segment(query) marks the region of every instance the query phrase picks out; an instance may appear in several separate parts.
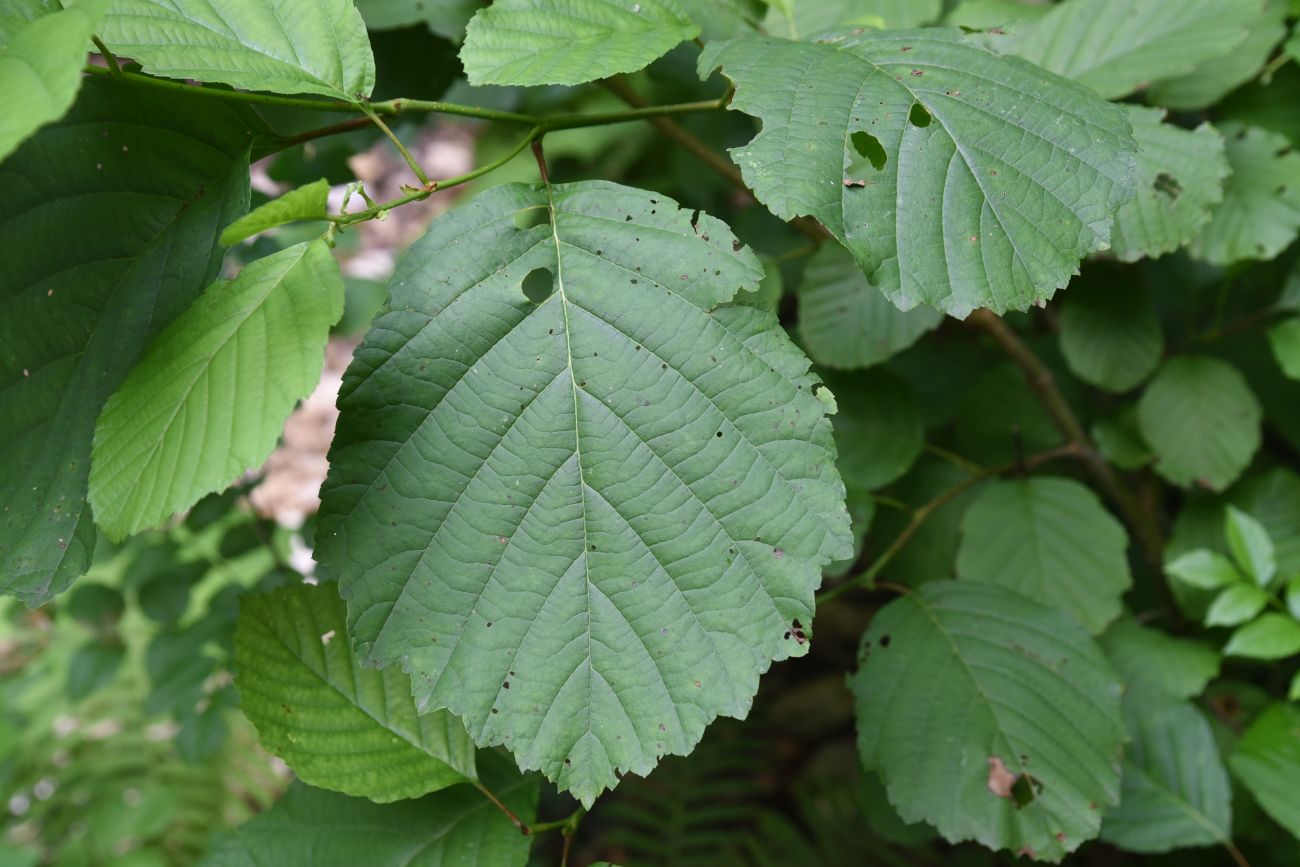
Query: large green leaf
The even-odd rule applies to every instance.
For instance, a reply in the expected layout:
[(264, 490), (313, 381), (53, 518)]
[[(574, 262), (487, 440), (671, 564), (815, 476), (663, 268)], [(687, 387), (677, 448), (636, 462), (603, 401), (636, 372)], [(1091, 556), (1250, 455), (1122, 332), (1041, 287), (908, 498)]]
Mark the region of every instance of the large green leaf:
[(227, 84), (239, 88), (283, 93), (311, 93), (351, 100), (369, 95), (375, 80), (374, 62), (364, 22), (351, 0), (106, 0), (106, 13), (97, 33), (114, 53), (137, 60), (146, 72), (162, 76)]
[(1245, 379), (1237, 369), (1220, 360), (1201, 356), (1178, 356), (1166, 362), (1146, 389), (1137, 405), (1142, 435), (1157, 455), (1156, 471), (1175, 485), (1189, 486), (1195, 483), (1220, 491), (1233, 482), (1249, 464), (1260, 444), (1260, 407)]
[(49, 14), (15, 27), (15, 31), (5, 44), (0, 44), (0, 101), (5, 107), (0, 116), (0, 160), (4, 159), (24, 140), (41, 127), (61, 117), (72, 104), (80, 85), (87, 47), (98, 20), (99, 3), (86, 0), (78, 6)]
[(1113, 235), (1115, 254), (1123, 261), (1135, 261), (1144, 257), (1155, 257), (1174, 251), (1196, 235), (1209, 220), (1212, 208), (1223, 199), (1223, 182), (1229, 173), (1223, 139), (1210, 125), (1204, 124), (1190, 131), (1163, 122), (1164, 111), (1129, 105), (1129, 115), (1138, 147), (1136, 182), (1137, 196), (1117, 211)]
[(0, 49), (8, 44), (18, 32), (26, 28), (29, 23), (41, 17), (58, 11), (62, 8), (59, 0), (6, 0), (5, 4), (0, 4)]
[[(381, 805), (308, 786), (296, 781), (274, 806), (220, 839), (199, 867), (268, 867), (274, 865), (305, 867), (445, 867), (449, 865), (521, 867), (527, 863), (531, 838), (519, 833), (502, 812), (469, 785), (455, 786), (419, 799)], [(523, 821), (530, 822), (536, 810), (537, 785), (517, 775), (500, 774), (487, 780), (507, 807)]]
[(719, 67), (738, 85), (731, 107), (762, 119), (764, 129), (747, 145), (730, 152), (751, 189), (778, 217), (814, 216), (851, 250), (868, 279), (902, 308), (925, 302), (961, 317), (980, 305), (999, 311), (1027, 308), (1066, 284), (1084, 254), (1108, 247), (1113, 212), (1133, 195), (1133, 142), (1124, 110), (1101, 100), (1088, 90), (1016, 58), (998, 56), (949, 29), (875, 32), (860, 29), (824, 35), (816, 45), (760, 37), (707, 45), (699, 61), (701, 76)]
[(247, 265), (235, 280), (216, 282), (160, 336), (105, 406), (96, 425), (88, 492), (97, 525), (115, 540), (155, 526), (197, 502), (203, 495), (223, 489), (245, 471), (260, 465), (274, 448), (286, 418), (318, 383), (329, 329), (342, 315), (344, 289), (338, 267), (323, 240), (295, 245)]
[(798, 295), (799, 334), (810, 355), (820, 364), (834, 368), (854, 368), (869, 367), (884, 361), (915, 343), (920, 337), (937, 327), (944, 316), (928, 306), (903, 311), (867, 282), (849, 254), (837, 245), (825, 245), (809, 259)]
[(928, 820), (949, 841), (973, 839), (987, 846), (1056, 862), (1099, 832), (1102, 809), (1119, 801), (1121, 743), (1125, 738), (1120, 713), (1120, 683), (1096, 644), (1068, 615), (1041, 606), (1000, 586), (948, 581), (927, 584), (889, 604), (876, 615), (863, 639), (860, 670), (849, 678), (857, 703), (859, 748), (865, 768), (881, 772), (891, 802), (905, 821)]
[(1251, 725), (1237, 745), (1229, 760), (1233, 775), (1241, 781), (1267, 813), (1293, 835), (1300, 839), (1300, 800), (1296, 796), (1296, 782), (1300, 777), (1300, 705), (1277, 703), (1265, 710)]
[(1043, 604), (1069, 612), (1088, 630), (1097, 634), (1121, 612), (1120, 598), (1131, 583), (1126, 553), (1128, 538), (1122, 526), (1107, 512), (1093, 492), (1078, 482), (1062, 478), (1043, 477), (999, 482), (986, 486), (967, 509), (962, 524), (963, 537), (957, 560), (957, 575), (964, 580), (1005, 586)]
[(1300, 157), (1289, 140), (1280, 134), (1256, 128), (1231, 125), (1223, 128), (1231, 174), (1225, 182), (1223, 200), (1213, 211), (1209, 222), (1189, 244), (1189, 250), (1196, 258), (1215, 264), (1226, 265), (1243, 260), (1271, 259), (1292, 243), (1300, 232)]
[(1223, 56), (1245, 40), (1251, 26), (1264, 7), (1264, 0), (1067, 0), (1031, 26), (1022, 28), (1012, 47), (1021, 56), (1056, 73), (1084, 83), (1108, 99), (1123, 97), (1151, 81), (1191, 73), (1201, 62)]
[(471, 84), (526, 85), (558, 84), (571, 85), (639, 70), (683, 41), (695, 38), (701, 31), (676, 0), (498, 0), (471, 19), (460, 55)]
[(874, 491), (892, 483), (908, 471), (922, 450), (925, 438), (923, 424), (910, 389), (900, 377), (884, 368), (854, 375), (827, 377), (826, 381), (836, 396), (838, 410), (833, 419), (835, 439), (839, 453), (838, 465), (849, 490)]
[(64, 588), (88, 566), (96, 535), (85, 499), (94, 424), (101, 408), (158, 332), (181, 313), (215, 275), (223, 252), (216, 242), (219, 229), (247, 207), (249, 131), (240, 113), (219, 103), (201, 103), (104, 81), (87, 81), (80, 100), (65, 121), (42, 130), (0, 166), (0, 182), (9, 193), (0, 222), (0, 322), (0, 503), (0, 589), (36, 606)]
[(932, 23), (941, 15), (943, 5), (942, 0), (771, 0), (764, 24), (767, 33), (792, 39), (807, 38), (825, 30), (852, 25), (894, 28), (913, 28)]
[(1060, 311), (1060, 349), (1071, 371), (1084, 381), (1109, 391), (1122, 392), (1137, 386), (1155, 370), (1163, 354), (1164, 340), (1160, 321), (1150, 297), (1141, 285), (1127, 278), (1131, 275), (1106, 270), (1068, 292)]
[(396, 667), (381, 671), (362, 667), (354, 657), (346, 627), (346, 609), (335, 584), (313, 586), (298, 584), (268, 595), (243, 597), (235, 642), (236, 681), (243, 711), (256, 726), (264, 746), (282, 759), (308, 784), (382, 802), (412, 798), (476, 777), (474, 747), (461, 721), (443, 710), (420, 716), (411, 694), (410, 678)]
[(388, 310), (378, 317), (346, 375), (317, 538), (317, 558), (341, 583), (362, 658), (409, 669), (420, 706), (457, 713), (480, 745), (507, 744), (523, 769), (537, 768), (588, 804), (624, 770), (645, 775), (662, 755), (688, 753), (715, 715), (744, 716), (769, 662), (807, 651), (794, 622), (809, 625), (821, 564), (851, 556), (852, 547), (827, 410), (804, 358), (769, 313), (742, 306), (719, 307), (763, 276), (757, 260), (717, 219), (683, 210), (664, 196), (607, 183), (554, 186), (501, 185), (438, 220), (407, 254), (392, 280)]

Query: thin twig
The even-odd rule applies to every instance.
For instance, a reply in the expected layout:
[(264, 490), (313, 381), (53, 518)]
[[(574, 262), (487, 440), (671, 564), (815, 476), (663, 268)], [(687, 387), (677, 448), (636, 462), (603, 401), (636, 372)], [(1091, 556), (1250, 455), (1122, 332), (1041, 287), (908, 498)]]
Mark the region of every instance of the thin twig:
[(98, 36), (92, 36), (92, 41), (107, 64), (107, 68), (110, 75), (116, 79), (121, 79), (123, 75), (120, 65), (114, 54), (102, 41)]
[(386, 123), (366, 104), (362, 102), (362, 108), (367, 116), (388, 138), (396, 148), (423, 186), (427, 187), (432, 183), (414, 157)]
[(506, 806), (495, 794), (479, 781), (473, 779), (472, 784), (495, 806), (525, 835), (530, 835), (534, 829), (519, 819), (517, 815)]

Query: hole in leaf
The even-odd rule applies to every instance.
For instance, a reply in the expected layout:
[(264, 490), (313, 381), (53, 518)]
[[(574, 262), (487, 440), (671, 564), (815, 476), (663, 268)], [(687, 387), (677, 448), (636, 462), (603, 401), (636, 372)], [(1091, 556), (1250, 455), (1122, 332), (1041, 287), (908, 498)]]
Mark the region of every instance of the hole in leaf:
[(1181, 184), (1172, 176), (1163, 172), (1158, 174), (1153, 183), (1153, 187), (1158, 193), (1163, 193), (1173, 199), (1177, 199), (1182, 191)]
[(555, 286), (554, 277), (550, 269), (539, 267), (529, 272), (523, 279), (521, 285), (523, 293), (528, 300), (535, 304), (540, 304), (553, 294)]
[(539, 225), (549, 224), (549, 209), (542, 205), (536, 205), (518, 210), (514, 216), (514, 222), (517, 229), (529, 229)]
[(856, 152), (862, 157), (868, 159), (874, 168), (878, 171), (883, 171), (887, 163), (887, 154), (878, 139), (866, 131), (859, 131), (852, 134), (851, 141)]
[(925, 128), (929, 126), (932, 119), (932, 115), (924, 106), (919, 103), (914, 103), (910, 109), (908, 118), (910, 123), (915, 127), (920, 128)]

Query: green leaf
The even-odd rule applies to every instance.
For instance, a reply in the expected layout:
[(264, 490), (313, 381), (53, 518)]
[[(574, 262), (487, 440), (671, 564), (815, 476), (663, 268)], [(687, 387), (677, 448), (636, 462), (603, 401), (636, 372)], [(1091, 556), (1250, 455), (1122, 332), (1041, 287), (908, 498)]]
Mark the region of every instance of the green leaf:
[(285, 194), (258, 207), (225, 228), (220, 237), (221, 244), (233, 245), (277, 226), (300, 220), (319, 220), (327, 217), (327, 200), (330, 188), (327, 179), (322, 179), (292, 190)]
[(82, 583), (71, 592), (65, 601), (64, 611), (74, 619), (95, 630), (105, 630), (111, 628), (121, 617), (125, 609), (125, 599), (120, 590), (100, 583)]
[(902, 308), (925, 302), (959, 317), (982, 305), (997, 311), (1027, 308), (1066, 284), (1084, 254), (1107, 247), (1114, 210), (1133, 196), (1133, 142), (1124, 110), (1101, 100), (1085, 88), (1049, 74), (1017, 58), (996, 55), (947, 28), (921, 31), (845, 31), (824, 35), (816, 45), (760, 37), (707, 45), (698, 63), (701, 77), (720, 66), (738, 86), (730, 107), (762, 119), (763, 129), (748, 145), (730, 151), (749, 187), (780, 218), (814, 216), (853, 253), (868, 280)]
[(157, 525), (197, 502), (203, 495), (223, 489), (247, 469), (259, 466), (274, 448), (285, 420), (299, 399), (308, 396), (319, 380), (329, 328), (342, 315), (343, 287), (338, 268), (323, 240), (290, 247), (247, 265), (235, 280), (216, 282), (159, 336), (148, 352), (106, 404), (96, 426), (88, 493), (97, 524), (114, 540)]
[(1149, 463), (1154, 457), (1151, 448), (1143, 439), (1139, 429), (1136, 406), (1130, 403), (1114, 416), (1096, 421), (1090, 432), (1106, 460), (1123, 470), (1137, 469)]
[(0, 182), (9, 193), (0, 221), (0, 249), (24, 253), (0, 258), (0, 475), (0, 590), (36, 606), (64, 589), (88, 567), (96, 536), (85, 499), (94, 423), (106, 399), (121, 383), (153, 337), (185, 309), (217, 272), (223, 250), (215, 244), (219, 229), (247, 207), (249, 133), (241, 112), (216, 101), (195, 102), (158, 91), (88, 79), (78, 102), (64, 122), (44, 129), (0, 166)]
[(1191, 72), (1178, 77), (1155, 82), (1143, 91), (1144, 98), (1151, 103), (1179, 110), (1199, 110), (1214, 104), (1239, 86), (1253, 79), (1268, 61), (1276, 45), (1285, 35), (1286, 3), (1282, 0), (1269, 0), (1264, 10), (1252, 20), (1247, 38), (1226, 54), (1203, 61)]
[(1190, 586), (1202, 589), (1213, 590), (1247, 580), (1228, 559), (1210, 550), (1198, 549), (1182, 555), (1164, 566), (1164, 572)]
[(1164, 342), (1160, 321), (1150, 298), (1140, 286), (1106, 272), (1108, 279), (1091, 281), (1068, 292), (1060, 311), (1060, 348), (1071, 371), (1084, 381), (1109, 391), (1122, 392), (1136, 387), (1154, 371), (1163, 354)]
[(1127, 691), (1122, 704), (1130, 741), (1125, 747), (1120, 804), (1105, 813), (1100, 838), (1131, 852), (1154, 853), (1229, 842), (1232, 831), (1231, 787), (1210, 724), (1196, 707), (1186, 701), (1173, 699), (1154, 691), (1140, 689)]
[[(418, 703), (458, 714), (480, 746), (507, 743), (522, 768), (540, 770), (586, 803), (617, 782), (616, 770), (646, 774), (662, 755), (688, 753), (715, 715), (743, 716), (769, 662), (807, 652), (791, 624), (809, 625), (821, 565), (853, 554), (829, 420), (804, 359), (769, 312), (723, 304), (761, 279), (760, 265), (719, 220), (681, 209), (667, 197), (600, 181), (552, 187), (499, 185), (439, 219), (408, 253), (393, 277), (388, 310), (377, 318), (345, 377), (315, 551), (327, 572), (340, 578), (359, 652), (370, 664), (402, 663), (412, 674)], [(539, 273), (551, 272), (552, 293), (536, 292)]]
[(1225, 655), (1265, 660), (1281, 659), (1300, 653), (1300, 623), (1288, 615), (1275, 612), (1267, 612), (1255, 620), (1237, 629), (1232, 635), (1224, 650)]
[(470, 22), (460, 56), (471, 85), (574, 85), (618, 74), (638, 71), (682, 42), (696, 37), (700, 31), (676, 0), (499, 0), (476, 14)]
[(1012, 46), (1017, 54), (1053, 72), (1086, 84), (1108, 100), (1122, 97), (1155, 80), (1191, 73), (1202, 62), (1225, 55), (1243, 42), (1263, 5), (1257, 0), (1066, 0), (1032, 25), (1021, 29)]
[(1300, 233), (1300, 153), (1295, 152), (1289, 140), (1279, 134), (1256, 128), (1225, 125), (1222, 129), (1227, 145), (1226, 152), (1232, 172), (1225, 182), (1223, 200), (1212, 213), (1210, 221), (1189, 244), (1189, 251), (1197, 258), (1213, 264), (1228, 265), (1238, 261), (1272, 259), (1293, 242)]
[(944, 23), (965, 28), (984, 30), (992, 28), (1006, 30), (1018, 31), (1020, 27), (1033, 22), (1049, 13), (1052, 7), (1041, 5), (1028, 5), (1022, 0), (960, 0), (944, 19)]
[(1174, 699), (1190, 699), (1201, 694), (1210, 680), (1218, 674), (1220, 663), (1219, 654), (1206, 644), (1172, 637), (1157, 629), (1140, 626), (1132, 619), (1126, 618), (1114, 622), (1099, 640), (1107, 656), (1120, 674), (1129, 690), (1158, 693)]
[(1274, 357), (1284, 374), (1291, 379), (1300, 381), (1300, 316), (1292, 316), (1269, 329), (1267, 334)]
[(0, 8), (0, 48), (6, 46), (18, 32), (25, 28), (29, 23), (41, 17), (57, 12), (62, 8), (59, 0), (7, 0)]
[(1296, 837), (1300, 839), (1300, 799), (1296, 798), (1296, 780), (1300, 778), (1300, 707), (1277, 702), (1258, 717), (1238, 743), (1229, 763), (1234, 776), (1243, 783), (1266, 813)]
[(1232, 493), (1235, 504), (1258, 520), (1263, 525), (1274, 545), (1278, 573), (1285, 577), (1300, 576), (1300, 476), (1287, 468), (1277, 467), (1265, 473), (1249, 478)]
[(1226, 509), (1225, 535), (1230, 553), (1238, 565), (1261, 587), (1267, 587), (1276, 572), (1276, 561), (1273, 543), (1263, 525), (1250, 515), (1230, 505)]
[(1206, 626), (1234, 626), (1252, 619), (1268, 604), (1269, 597), (1266, 592), (1255, 586), (1243, 583), (1231, 585), (1218, 594), (1208, 609), (1205, 619)]
[(1286, 590), (1286, 603), (1287, 609), (1292, 616), (1300, 621), (1300, 577), (1296, 577), (1289, 581)]
[(849, 369), (870, 367), (886, 360), (912, 345), (922, 336), (938, 327), (943, 318), (942, 313), (926, 306), (902, 312), (877, 289), (867, 282), (850, 255), (842, 248), (829, 244), (823, 246), (809, 259), (798, 295), (798, 324), (800, 336), (810, 355), (820, 364), (833, 368)]
[(1194, 237), (1209, 220), (1213, 207), (1222, 202), (1224, 181), (1230, 172), (1223, 139), (1213, 127), (1204, 123), (1193, 130), (1186, 130), (1163, 122), (1165, 111), (1128, 105), (1129, 117), (1139, 149), (1136, 166), (1136, 197), (1120, 208), (1116, 215), (1112, 241), (1117, 258), (1127, 262), (1172, 252)]
[[(849, 680), (857, 701), (859, 749), (865, 768), (881, 772), (890, 800), (905, 821), (928, 820), (949, 841), (973, 839), (991, 848), (1032, 852), (1035, 858), (1057, 861), (1099, 832), (1102, 808), (1119, 802), (1120, 754), (1124, 734), (1120, 711), (1120, 682), (1094, 642), (1068, 615), (1042, 606), (999, 586), (945, 581), (928, 584), (894, 601), (876, 614), (862, 643), (861, 668)], [(944, 707), (961, 709), (956, 713), (936, 713), (938, 696)], [(1014, 773), (1018, 799), (1005, 789)]]
[(287, 763), (308, 784), (384, 803), (415, 797), (476, 777), (474, 747), (460, 721), (443, 710), (420, 716), (411, 695), (410, 678), (396, 667), (381, 671), (364, 668), (354, 658), (346, 626), (346, 609), (334, 583), (315, 586), (298, 584), (267, 595), (243, 597), (235, 642), (236, 681), (245, 715), (254, 723), (264, 746)]
[(12, 153), (19, 144), (43, 126), (61, 117), (73, 103), (81, 83), (87, 46), (98, 22), (99, 4), (84, 0), (80, 5), (42, 16), (15, 28), (7, 43), (0, 45), (0, 102), (6, 107), (0, 117), (0, 161)]
[(106, 12), (98, 34), (115, 54), (136, 60), (148, 74), (226, 84), (238, 88), (289, 94), (318, 94), (352, 102), (370, 95), (376, 71), (364, 22), (350, 0), (107, 0)]
[(83, 699), (112, 682), (125, 660), (126, 652), (124, 645), (114, 643), (110, 644), (92, 640), (79, 647), (73, 654), (70, 660), (66, 690), (69, 699), (75, 702)]
[(772, 0), (763, 23), (767, 33), (796, 40), (809, 37), (829, 29), (853, 25), (888, 28), (913, 28), (932, 23), (939, 18), (942, 11), (942, 0)]
[(874, 491), (886, 486), (905, 474), (919, 455), (924, 444), (924, 429), (910, 388), (895, 374), (883, 368), (848, 376), (827, 377), (826, 382), (836, 396), (839, 410), (832, 419), (839, 457), (838, 466), (849, 490)]
[(1091, 633), (1098, 633), (1121, 612), (1120, 598), (1132, 582), (1126, 556), (1128, 537), (1122, 526), (1104, 508), (1094, 493), (1083, 485), (1070, 479), (1042, 477), (998, 482), (985, 486), (968, 508), (962, 521), (962, 540), (957, 559), (957, 575), (964, 580), (1006, 587), (1040, 603), (1068, 612)]
[(375, 31), (402, 28), (418, 23), (425, 23), (431, 32), (455, 42), (463, 41), (467, 24), (482, 5), (482, 0), (356, 0), (356, 5), (370, 30)]
[[(284, 796), (272, 807), (225, 836), (200, 863), (200, 867), (259, 867), (263, 865), (294, 865), (298, 867), (442, 867), (450, 865), (491, 865), (495, 867), (522, 867), (527, 863), (530, 837), (521, 834), (493, 804), (468, 785), (455, 786), (416, 800), (381, 805), (293, 782)], [(521, 821), (531, 822), (536, 811), (537, 783), (516, 775), (497, 774), (488, 786)]]
[(1143, 393), (1138, 405), (1139, 422), (1142, 434), (1157, 456), (1155, 471), (1170, 482), (1186, 487), (1195, 483), (1216, 490), (1221, 490), (1233, 482), (1247, 467), (1260, 445), (1260, 407), (1245, 379), (1236, 368), (1220, 360), (1201, 356), (1177, 356), (1166, 362)]

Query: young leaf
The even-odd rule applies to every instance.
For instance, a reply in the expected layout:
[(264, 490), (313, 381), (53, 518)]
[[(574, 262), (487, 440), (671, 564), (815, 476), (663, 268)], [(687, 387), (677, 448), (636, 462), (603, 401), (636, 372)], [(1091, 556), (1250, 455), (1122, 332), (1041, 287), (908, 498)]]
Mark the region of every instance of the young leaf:
[(1243, 783), (1266, 813), (1296, 837), (1300, 839), (1300, 799), (1296, 799), (1296, 780), (1300, 778), (1300, 707), (1278, 702), (1265, 710), (1252, 724), (1238, 743), (1229, 763), (1234, 776)]
[(1213, 590), (1247, 580), (1228, 559), (1210, 550), (1198, 549), (1182, 555), (1165, 565), (1164, 569), (1167, 574), (1190, 586), (1207, 590)]
[(942, 313), (927, 306), (901, 311), (877, 289), (867, 282), (851, 256), (842, 248), (828, 244), (819, 249), (808, 261), (798, 296), (798, 328), (803, 343), (814, 360), (827, 367), (845, 369), (870, 367), (886, 360), (914, 344), (920, 337), (938, 327), (943, 318)]
[[(926, 584), (877, 612), (862, 643), (861, 668), (849, 679), (857, 704), (859, 749), (865, 768), (881, 772), (890, 800), (905, 821), (928, 820), (949, 841), (973, 839), (987, 846), (1056, 862), (1099, 832), (1102, 808), (1116, 804), (1120, 793), (1120, 751), (1125, 737), (1120, 712), (1120, 682), (1094, 642), (1068, 615), (1042, 606), (999, 586), (945, 581)], [(942, 697), (942, 705), (961, 712), (936, 712), (936, 697)]]
[(79, 101), (65, 121), (42, 130), (0, 166), (0, 182), (9, 193), (0, 221), (0, 249), (23, 253), (0, 257), (0, 414), (0, 590), (36, 606), (64, 589), (88, 567), (96, 536), (85, 499), (94, 423), (106, 399), (121, 384), (152, 338), (179, 314), (215, 275), (223, 252), (215, 243), (220, 228), (248, 206), (248, 129), (241, 114), (221, 103), (197, 104), (167, 93), (87, 80)]
[(1004, 586), (1040, 603), (1069, 612), (1090, 632), (1097, 634), (1121, 612), (1120, 597), (1131, 584), (1126, 552), (1128, 541), (1126, 532), (1088, 488), (1070, 479), (1042, 477), (998, 482), (985, 486), (967, 510), (962, 523), (962, 541), (957, 560), (957, 574), (963, 580)]
[(1160, 322), (1150, 298), (1140, 286), (1106, 273), (1110, 279), (1091, 281), (1068, 292), (1060, 311), (1060, 348), (1071, 371), (1087, 382), (1108, 391), (1121, 392), (1134, 388), (1148, 377), (1159, 363), (1165, 345)]
[(1269, 329), (1268, 337), (1273, 354), (1280, 368), (1287, 377), (1294, 380), (1300, 380), (1300, 316), (1292, 316)]
[(6, 158), (24, 140), (41, 127), (61, 117), (73, 103), (82, 80), (82, 67), (86, 59), (86, 49), (98, 21), (99, 3), (86, 0), (77, 6), (48, 14), (17, 27), (5, 45), (0, 43), (0, 103), (5, 107), (0, 116), (0, 160)]
[(1134, 620), (1125, 618), (1113, 623), (1099, 639), (1102, 647), (1130, 691), (1140, 690), (1158, 693), (1174, 699), (1190, 699), (1201, 694), (1210, 680), (1218, 674), (1220, 663), (1219, 654), (1208, 645), (1190, 640), (1174, 638), (1157, 629), (1139, 626)]
[(708, 45), (698, 61), (701, 77), (720, 67), (738, 86), (730, 107), (761, 118), (764, 129), (747, 145), (730, 152), (752, 190), (781, 219), (812, 215), (851, 250), (869, 281), (902, 308), (925, 302), (960, 317), (979, 305), (1001, 311), (1027, 308), (1066, 284), (1084, 254), (1108, 247), (1113, 212), (1133, 195), (1133, 142), (1124, 110), (1103, 101), (1087, 90), (1014, 57), (1000, 57), (963, 38), (955, 29), (915, 31), (845, 31), (823, 35), (815, 45), (759, 37)]
[(1261, 411), (1257, 400), (1239, 370), (1222, 361), (1204, 356), (1177, 356), (1164, 364), (1144, 392), (1138, 404), (1139, 422), (1143, 436), (1157, 454), (1156, 472), (1172, 483), (1186, 487), (1195, 483), (1217, 491), (1227, 487), (1245, 470), (1259, 447)]
[(1226, 511), (1225, 534), (1229, 550), (1237, 564), (1261, 587), (1267, 587), (1276, 572), (1276, 561), (1273, 543), (1263, 525), (1253, 517), (1234, 506), (1229, 505)]
[(295, 221), (324, 219), (327, 215), (328, 181), (324, 178), (295, 189), (254, 209), (224, 229), (219, 240), (222, 244), (230, 246), (275, 227)]
[(1213, 127), (1204, 123), (1193, 130), (1186, 130), (1163, 122), (1165, 111), (1128, 105), (1129, 117), (1139, 149), (1136, 166), (1136, 197), (1117, 211), (1112, 238), (1115, 253), (1122, 261), (1131, 262), (1144, 257), (1157, 257), (1175, 250), (1194, 237), (1209, 220), (1212, 209), (1223, 199), (1223, 183), (1229, 172), (1223, 139)]
[(460, 715), (479, 745), (508, 744), (522, 768), (537, 768), (588, 804), (624, 770), (645, 775), (662, 755), (688, 753), (715, 715), (743, 716), (770, 661), (807, 652), (794, 621), (808, 627), (821, 564), (851, 556), (852, 545), (827, 410), (804, 358), (768, 313), (744, 306), (718, 307), (762, 278), (758, 260), (715, 218), (682, 210), (667, 197), (604, 182), (554, 186), (501, 185), (439, 219), (408, 253), (393, 278), (388, 310), (378, 317), (345, 377), (315, 551), (324, 569), (341, 578), (353, 635), (364, 660), (407, 667), (420, 705)]
[(1239, 261), (1272, 259), (1293, 242), (1300, 232), (1300, 153), (1296, 153), (1289, 140), (1279, 134), (1256, 128), (1224, 125), (1223, 130), (1231, 173), (1225, 183), (1223, 200), (1212, 213), (1210, 221), (1189, 244), (1189, 251), (1197, 258), (1216, 265), (1228, 265)]
[(105, 15), (97, 33), (114, 53), (136, 60), (146, 72), (160, 76), (227, 84), (237, 88), (289, 94), (306, 93), (352, 101), (369, 96), (375, 80), (374, 62), (364, 22), (350, 0), (107, 0)]
[[(455, 786), (416, 800), (381, 805), (293, 782), (277, 804), (218, 840), (199, 867), (255, 867), (275, 864), (302, 867), (442, 867), (455, 864), (525, 867), (531, 838), (521, 834), (495, 805), (468, 785)], [(496, 796), (522, 821), (531, 822), (536, 810), (537, 784), (506, 768), (485, 780)]]
[(573, 85), (641, 69), (683, 41), (695, 38), (700, 32), (677, 0), (500, 0), (479, 11), (470, 22), (460, 56), (471, 85)]
[(1231, 585), (1218, 594), (1208, 609), (1205, 619), (1206, 626), (1235, 626), (1252, 619), (1268, 604), (1269, 597), (1267, 593), (1254, 585), (1242, 583)]
[(1056, 73), (1088, 85), (1108, 100), (1123, 97), (1151, 81), (1190, 73), (1202, 62), (1225, 55), (1246, 39), (1250, 27), (1263, 8), (1263, 0), (1066, 0), (1030, 27), (1022, 28), (1012, 47), (1017, 54)]
[(1270, 612), (1239, 628), (1234, 632), (1224, 650), (1225, 655), (1265, 660), (1282, 659), (1300, 653), (1300, 622), (1285, 614)]
[(381, 671), (363, 668), (354, 657), (346, 627), (346, 609), (334, 583), (315, 586), (298, 584), (267, 595), (243, 597), (235, 640), (236, 685), (241, 695), (243, 711), (256, 726), (263, 745), (284, 761), (308, 784), (383, 803), (417, 797), (476, 777), (474, 746), (460, 721), (443, 710), (420, 716), (411, 695), (410, 678), (396, 667)]
[(329, 328), (342, 314), (344, 290), (338, 267), (323, 240), (288, 248), (247, 265), (235, 280), (216, 282), (158, 338), (103, 409), (96, 426), (88, 491), (97, 524), (114, 540), (158, 525), (267, 459), (295, 402), (309, 394), (319, 380)]
[(912, 466), (924, 444), (924, 430), (910, 388), (895, 374), (883, 368), (849, 377), (827, 377), (827, 384), (837, 398), (838, 411), (832, 419), (839, 456), (838, 464), (846, 485), (851, 490), (870, 491), (877, 490), (897, 480)]

